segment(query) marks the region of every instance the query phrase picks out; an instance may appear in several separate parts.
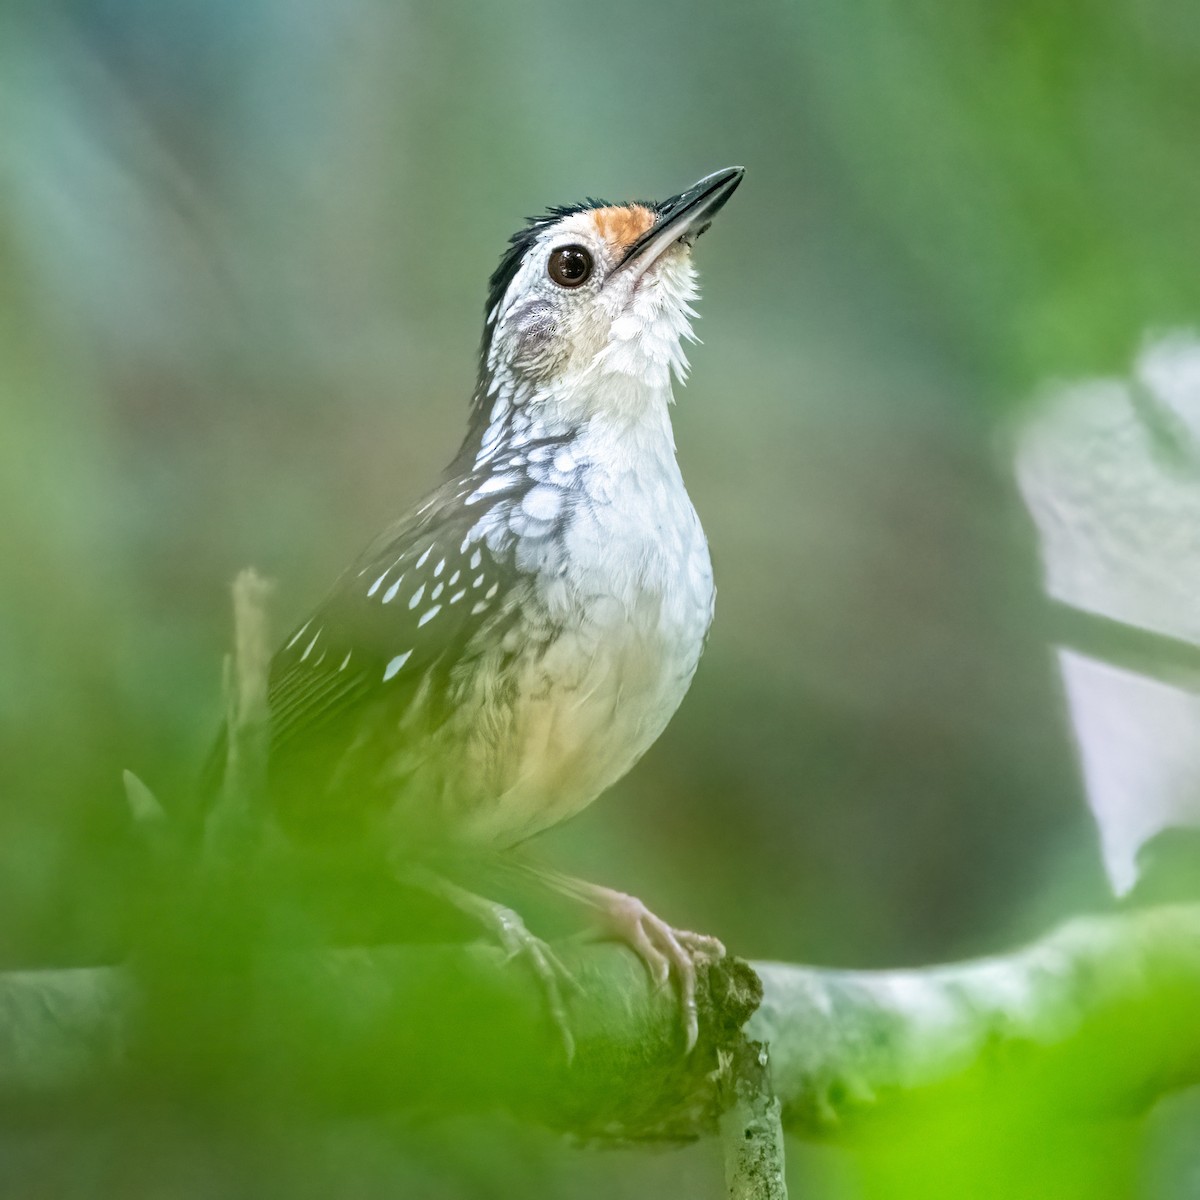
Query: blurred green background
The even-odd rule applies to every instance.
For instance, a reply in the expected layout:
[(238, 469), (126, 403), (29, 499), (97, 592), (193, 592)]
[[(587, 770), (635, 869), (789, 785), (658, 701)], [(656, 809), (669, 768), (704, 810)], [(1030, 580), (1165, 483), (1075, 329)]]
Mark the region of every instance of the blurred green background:
[[(681, 464), (713, 547), (719, 591), (716, 625), (690, 697), (659, 744), (627, 781), (541, 847), (558, 865), (637, 893), (670, 921), (719, 934), (739, 955), (858, 966), (921, 963), (1000, 949), (1069, 913), (1108, 902), (1042, 622), (1035, 541), (1008, 476), (1003, 433), (1044, 380), (1123, 369), (1146, 328), (1195, 320), (1200, 189), (1200, 7), (1182, 0), (990, 3), (756, 0), (738, 5), (407, 2), (400, 0), (7, 0), (0, 20), (0, 955), (8, 967), (104, 960), (119, 940), (129, 871), (119, 770), (131, 766), (166, 798), (184, 793), (218, 721), (230, 578), (247, 563), (276, 579), (279, 627), (299, 618), (375, 531), (422, 493), (456, 449), (473, 380), (485, 279), (520, 217), (589, 195), (662, 198), (717, 167), (744, 162), (747, 180), (700, 248), (702, 339), (675, 414)], [(481, 1123), (419, 1135), (356, 1127), (297, 1142), (267, 1133), (212, 1171), (204, 1142), (177, 1129), (146, 1153), (97, 1137), (22, 1139), (6, 1150), (5, 1195), (721, 1195), (715, 1147), (657, 1156), (572, 1151), (539, 1132)], [(938, 1195), (910, 1132), (909, 1165), (794, 1146), (795, 1194), (813, 1196)], [(1087, 1195), (1200, 1196), (1200, 1168), (1169, 1125)], [(948, 1194), (987, 1195), (983, 1150), (977, 1179)]]

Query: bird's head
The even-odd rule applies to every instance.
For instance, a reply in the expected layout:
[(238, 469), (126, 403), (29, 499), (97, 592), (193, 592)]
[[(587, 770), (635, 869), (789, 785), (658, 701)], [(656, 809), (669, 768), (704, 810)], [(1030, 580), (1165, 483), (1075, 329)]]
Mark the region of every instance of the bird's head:
[(681, 376), (687, 367), (681, 343), (691, 336), (692, 301), (697, 297), (691, 255), (693, 245), (740, 183), (744, 169), (731, 167), (707, 176), (683, 192), (661, 203), (609, 204), (592, 200), (573, 206), (553, 209), (518, 232), (491, 278), (482, 351), (480, 400), (499, 393), (517, 404), (538, 398), (590, 390), (586, 383), (615, 377), (667, 391), (672, 371)]

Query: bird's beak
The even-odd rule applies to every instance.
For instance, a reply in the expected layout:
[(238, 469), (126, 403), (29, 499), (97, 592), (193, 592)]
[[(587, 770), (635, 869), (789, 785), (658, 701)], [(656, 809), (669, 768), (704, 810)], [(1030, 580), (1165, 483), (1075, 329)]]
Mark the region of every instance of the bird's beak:
[(620, 272), (635, 263), (639, 275), (671, 245), (680, 240), (690, 246), (709, 226), (713, 218), (737, 188), (744, 175), (744, 167), (733, 166), (708, 175), (683, 192), (655, 206), (657, 215), (656, 223), (629, 246), (617, 267)]

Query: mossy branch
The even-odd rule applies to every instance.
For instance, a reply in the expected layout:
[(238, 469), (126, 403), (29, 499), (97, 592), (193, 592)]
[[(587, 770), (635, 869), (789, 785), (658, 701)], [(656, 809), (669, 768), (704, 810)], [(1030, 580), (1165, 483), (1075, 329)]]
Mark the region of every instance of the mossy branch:
[[(570, 1003), (579, 1049), (568, 1068), (532, 977), (486, 947), (393, 947), (268, 958), (234, 983), (197, 977), (175, 1007), (148, 1008), (133, 967), (16, 972), (0, 975), (0, 1096), (12, 1102), (63, 1095), (149, 1072), (160, 1086), (191, 1092), (198, 1063), (214, 1087), (247, 1081), (318, 1109), (456, 1110), (504, 1106), (583, 1135), (675, 1139), (710, 1134), (729, 1101), (728, 1068), (742, 1031), (768, 1046), (785, 1127), (802, 1134), (841, 1139), (890, 1114), (1011, 1098), (1081, 1116), (1126, 1112), (1200, 1078), (1200, 907), (1190, 904), (1074, 921), (1012, 956), (924, 970), (852, 972), (728, 960), (706, 973), (701, 1045), (690, 1058), (683, 1057), (675, 1000), (650, 986), (640, 963), (622, 946), (565, 944), (561, 951), (584, 988)], [(217, 985), (226, 1000), (218, 1023), (209, 999)], [(170, 1031), (167, 1039), (146, 1036), (155, 1024)]]

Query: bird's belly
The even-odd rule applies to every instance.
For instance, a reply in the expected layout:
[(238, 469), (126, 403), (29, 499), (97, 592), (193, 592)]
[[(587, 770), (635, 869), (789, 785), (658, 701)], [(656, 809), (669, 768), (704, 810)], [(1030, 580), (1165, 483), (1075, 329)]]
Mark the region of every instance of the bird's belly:
[(714, 591), (706, 539), (681, 483), (651, 501), (638, 498), (631, 514), (615, 504), (582, 506), (567, 534), (567, 550), (575, 569), (567, 581), (552, 573), (540, 579), (536, 593), (549, 637), (530, 637), (515, 658), (504, 714), (499, 721), (474, 721), (475, 768), (487, 765), (463, 791), (472, 798), (461, 813), (463, 837), (496, 845), (512, 844), (574, 815), (625, 774), (657, 739), (683, 699), (697, 666), (712, 615)]
[(703, 640), (704, 628), (665, 641), (660, 632), (631, 624), (594, 645), (583, 632), (564, 633), (523, 660), (517, 668), (505, 734), (500, 744), (482, 745), (480, 758), (490, 763), (493, 787), (477, 790), (461, 814), (460, 836), (471, 842), (504, 845), (516, 843), (577, 813), (629, 770), (659, 736), (683, 698), (695, 670)]
[(697, 666), (712, 615), (714, 592), (707, 542), (672, 457), (663, 469), (598, 480), (574, 502), (569, 519), (551, 539), (530, 538), (516, 547), (516, 560), (530, 570), (514, 623), (499, 638), (484, 631), (453, 698), (453, 716), (440, 731), (412, 796), (434, 799), (425, 811), (450, 840), (494, 848), (512, 845), (577, 813), (627, 772), (659, 736), (683, 698)]

